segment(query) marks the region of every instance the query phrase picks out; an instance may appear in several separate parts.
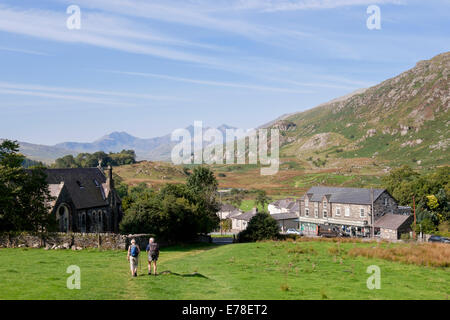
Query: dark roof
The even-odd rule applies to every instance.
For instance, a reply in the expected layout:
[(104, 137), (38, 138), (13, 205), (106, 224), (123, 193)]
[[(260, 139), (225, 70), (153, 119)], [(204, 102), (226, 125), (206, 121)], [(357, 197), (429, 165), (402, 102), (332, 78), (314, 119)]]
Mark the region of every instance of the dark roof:
[(231, 212), (237, 210), (237, 208), (230, 204), (225, 204), (227, 203), (223, 204), (222, 204), (220, 209), (219, 212)]
[(289, 206), (291, 206), (295, 204), (295, 201), (293, 199), (289, 198), (285, 199), (282, 199), (275, 201), (271, 203), (270, 204), (275, 206), (279, 208), (284, 208), (289, 209)]
[(235, 210), (231, 212), (228, 216), (228, 218), (234, 218), (234, 217), (239, 215), (243, 213), (243, 212), (237, 209), (235, 209)]
[(412, 216), (399, 214), (387, 214), (379, 218), (375, 223), (375, 227), (380, 228), (394, 230), (396, 230), (402, 226), (407, 220), (412, 218)]
[[(328, 187), (311, 187), (307, 192), (308, 195), (310, 195), (310, 200), (319, 202), (323, 200), (323, 196), (327, 198), (329, 202), (336, 203), (363, 204), (371, 205), (371, 189), (359, 188)], [(374, 201), (386, 190), (384, 189), (372, 189), (374, 193)]]
[[(47, 181), (49, 185), (58, 185), (62, 182), (69, 193), (77, 209), (81, 209), (106, 206), (107, 202), (106, 198), (105, 191), (102, 185), (106, 183), (106, 178), (102, 171), (98, 168), (71, 168), (69, 169), (46, 169), (47, 177)], [(56, 186), (49, 187), (53, 192), (57, 190)], [(96, 180), (99, 186), (96, 186)]]
[(249, 211), (236, 216), (233, 216), (232, 218), (237, 220), (241, 220), (250, 221), (252, 217), (256, 215), (257, 214), (257, 210), (254, 210), (257, 208), (253, 208), (253, 209)]
[(299, 217), (296, 214), (292, 213), (278, 213), (276, 214), (271, 214), (272, 217), (276, 220), (285, 220), (296, 219)]
[(299, 202), (298, 201), (294, 201), (296, 202), (289, 208), (289, 212), (292, 213), (294, 213), (299, 212), (300, 208)]

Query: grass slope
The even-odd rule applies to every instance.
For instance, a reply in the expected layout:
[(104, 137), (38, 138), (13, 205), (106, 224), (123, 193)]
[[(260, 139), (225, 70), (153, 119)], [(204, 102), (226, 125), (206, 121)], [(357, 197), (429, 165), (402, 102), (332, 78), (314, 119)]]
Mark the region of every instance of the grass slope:
[[(286, 242), (268, 242), (228, 245), (224, 246), (198, 245), (172, 247), (163, 249), (160, 256), (159, 272), (169, 270), (180, 275), (163, 274), (156, 277), (144, 275), (130, 278), (124, 252), (88, 250), (80, 251), (47, 251), (40, 249), (0, 249), (0, 299), (448, 299), (450, 292), (450, 274), (448, 268), (433, 268), (369, 258), (347, 256), (347, 251), (354, 247), (365, 248), (375, 245), (368, 243), (342, 243), (338, 249), (336, 243), (330, 242), (311, 241), (298, 243)], [(81, 269), (81, 290), (70, 290), (66, 288), (66, 268), (70, 265), (78, 265)], [(367, 290), (366, 281), (369, 276), (366, 272), (367, 267), (375, 264), (381, 268), (381, 290)], [(404, 246), (404, 244), (383, 244), (383, 246)], [(198, 275), (192, 276), (195, 271)]]

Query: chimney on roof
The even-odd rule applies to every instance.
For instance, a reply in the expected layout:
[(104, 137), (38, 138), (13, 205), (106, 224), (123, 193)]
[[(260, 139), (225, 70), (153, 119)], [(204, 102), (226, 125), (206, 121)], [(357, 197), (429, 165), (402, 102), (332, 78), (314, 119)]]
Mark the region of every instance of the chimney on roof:
[(99, 158), (97, 168), (102, 172), (104, 173), (102, 166), (102, 160), (100, 159)]
[(114, 189), (114, 183), (112, 170), (112, 166), (110, 164), (107, 169), (108, 170), (107, 185), (108, 189), (110, 190)]

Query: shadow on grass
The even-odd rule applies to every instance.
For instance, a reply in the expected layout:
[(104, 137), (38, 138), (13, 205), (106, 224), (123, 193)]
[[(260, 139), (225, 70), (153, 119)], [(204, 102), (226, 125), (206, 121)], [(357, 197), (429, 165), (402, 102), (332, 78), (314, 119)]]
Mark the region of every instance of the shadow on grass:
[(161, 252), (186, 252), (194, 250), (198, 250), (205, 251), (219, 247), (220, 245), (208, 243), (194, 243), (192, 244), (179, 244), (161, 248)]
[(173, 275), (183, 277), (196, 277), (200, 278), (209, 279), (209, 278), (201, 274), (196, 272), (187, 274), (181, 274), (173, 272), (169, 271), (171, 270), (167, 270), (159, 273), (158, 275)]

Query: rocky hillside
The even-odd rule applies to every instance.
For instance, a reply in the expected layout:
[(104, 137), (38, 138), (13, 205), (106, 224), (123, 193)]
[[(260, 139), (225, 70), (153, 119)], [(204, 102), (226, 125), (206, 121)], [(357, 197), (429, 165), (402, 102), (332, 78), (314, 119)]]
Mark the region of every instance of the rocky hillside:
[[(282, 132), (282, 156), (295, 158), (324, 166), (336, 159), (350, 158), (375, 159), (394, 165), (401, 163), (407, 163), (414, 166), (426, 166), (450, 164), (449, 150), (450, 136), (449, 126), (450, 122), (449, 110), (450, 106), (450, 51), (425, 61), (418, 62), (415, 67), (397, 76), (368, 89), (359, 91), (349, 96), (335, 100), (304, 112), (293, 114), (283, 119), (283, 123), (290, 125)], [(280, 128), (280, 124), (276, 123), (272, 126)]]

